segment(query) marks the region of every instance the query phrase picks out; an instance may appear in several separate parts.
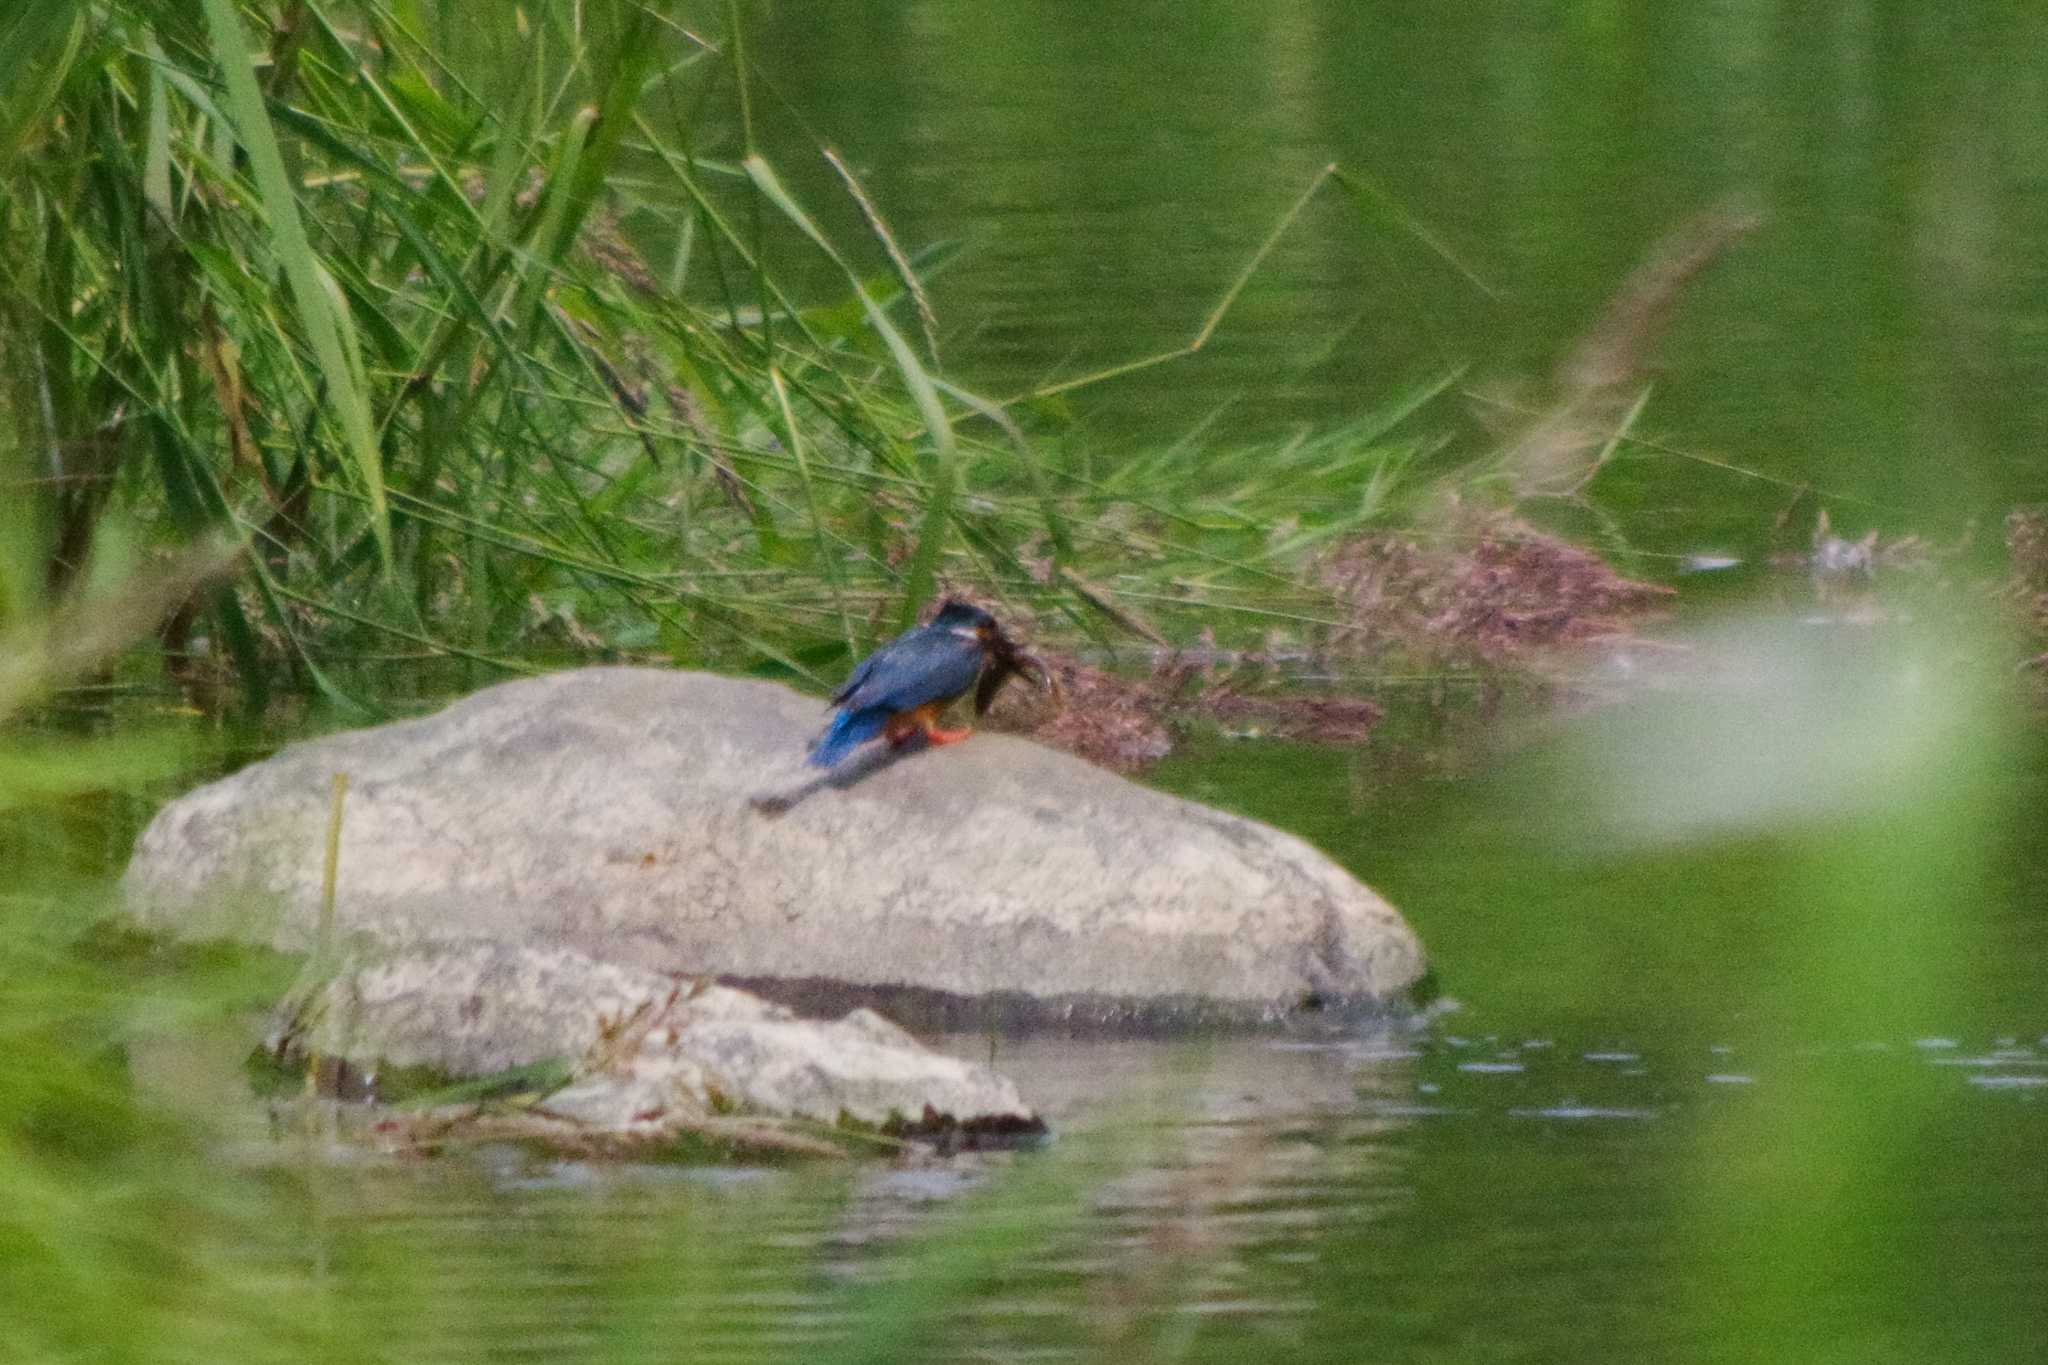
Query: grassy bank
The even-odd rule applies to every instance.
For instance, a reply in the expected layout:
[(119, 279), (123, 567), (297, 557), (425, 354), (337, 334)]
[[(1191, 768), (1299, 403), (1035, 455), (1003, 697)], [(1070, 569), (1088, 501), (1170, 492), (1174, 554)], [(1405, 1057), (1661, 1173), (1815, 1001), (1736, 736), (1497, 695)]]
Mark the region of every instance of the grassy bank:
[[(751, 142), (754, 104), (774, 98), (725, 8), (609, 2), (473, 12), (409, 3), (28, 3), (3, 22), (15, 61), (0, 93), (0, 458), (17, 498), (0, 605), (13, 620), (49, 613), (114, 544), (151, 556), (217, 537), (241, 553), (172, 607), (160, 632), (171, 671), (201, 698), (256, 710), (289, 692), (372, 710), (380, 662), (430, 660), (454, 686), (545, 660), (622, 650), (722, 668), (775, 667), (822, 680), (948, 585), (973, 585), (1080, 639), (1189, 639), (1201, 625), (1253, 643), (1273, 624), (1329, 618), (1328, 599), (1301, 571), (1320, 546), (1396, 514), (1427, 440), (1407, 423), (1442, 385), (1398, 395), (1348, 430), (1256, 451), (1157, 450), (1103, 463), (1065, 435), (1059, 404), (1094, 375), (995, 400), (950, 379), (920, 273), (940, 263), (895, 238), (851, 165), (824, 151), (866, 234), (835, 241)], [(1252, 243), (1189, 350), (1207, 341), (1273, 241)], [(1335, 169), (1306, 190), (1374, 202)]]

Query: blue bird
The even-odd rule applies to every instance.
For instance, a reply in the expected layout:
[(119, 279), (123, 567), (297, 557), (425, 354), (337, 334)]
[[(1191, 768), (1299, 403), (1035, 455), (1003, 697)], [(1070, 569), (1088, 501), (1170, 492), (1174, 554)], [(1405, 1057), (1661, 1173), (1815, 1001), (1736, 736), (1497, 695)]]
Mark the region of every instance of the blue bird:
[(1019, 650), (989, 613), (967, 602), (949, 598), (929, 623), (904, 632), (861, 661), (831, 699), (838, 713), (811, 746), (808, 761), (818, 767), (834, 767), (860, 745), (878, 737), (898, 746), (920, 731), (933, 746), (957, 742), (972, 733), (969, 728), (941, 729), (936, 722), (947, 705), (974, 689), (976, 714), (985, 713), (1003, 683), (1014, 673), (1036, 672), (1044, 685), (1051, 686), (1051, 676), (1041, 662)]

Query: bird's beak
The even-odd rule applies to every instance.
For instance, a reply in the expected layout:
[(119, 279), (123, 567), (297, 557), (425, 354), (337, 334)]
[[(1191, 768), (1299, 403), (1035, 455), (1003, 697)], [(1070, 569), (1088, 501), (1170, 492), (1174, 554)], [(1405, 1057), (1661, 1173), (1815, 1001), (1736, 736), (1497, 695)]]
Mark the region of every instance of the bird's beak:
[(976, 689), (975, 706), (977, 714), (985, 713), (993, 702), (997, 693), (1012, 674), (1026, 674), (1063, 705), (1064, 698), (1056, 675), (1037, 657), (1018, 648), (1014, 642), (997, 627), (989, 629), (985, 642), (991, 663), (983, 672)]
[(1053, 699), (1054, 706), (1065, 706), (1067, 702), (1067, 691), (1059, 685), (1059, 673), (1055, 673), (1044, 659), (1020, 649), (1011, 649), (1010, 654), (1010, 667), (1032, 679), (1038, 686), (1038, 690)]
[(1034, 680), (1041, 690), (1051, 696), (1057, 705), (1065, 706), (1065, 694), (1057, 674), (1038, 657), (1027, 652), (1017, 651), (1014, 656), (1020, 672), (1034, 676)]

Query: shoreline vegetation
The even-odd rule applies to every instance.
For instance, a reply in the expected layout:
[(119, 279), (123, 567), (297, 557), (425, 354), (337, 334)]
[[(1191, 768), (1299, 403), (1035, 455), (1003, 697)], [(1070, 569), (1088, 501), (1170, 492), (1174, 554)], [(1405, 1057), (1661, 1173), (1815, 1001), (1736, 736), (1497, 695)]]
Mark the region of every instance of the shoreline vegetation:
[[(1484, 385), (1450, 369), (1334, 429), (1251, 445), (1183, 441), (1100, 458), (1070, 416), (1074, 395), (1202, 350), (1309, 204), (1326, 198), (1488, 287), (1359, 170), (1328, 165), (1247, 252), (1181, 348), (993, 397), (958, 383), (942, 362), (950, 333), (925, 287), (956, 250), (900, 241), (854, 162), (818, 149), (865, 236), (831, 236), (816, 198), (758, 148), (753, 122), (774, 86), (750, 65), (737, 5), (704, 30), (639, 0), (464, 10), (457, 44), (440, 10), (408, 0), (14, 0), (0, 26), (0, 450), (1, 861), (15, 876), (1, 914), (0, 1180), (10, 1192), (0, 1304), (22, 1357), (370, 1359), (373, 1339), (469, 1309), (359, 1227), (329, 1227), (320, 1191), (330, 1153), (310, 1134), (255, 1179), (222, 1176), (215, 1125), (139, 1093), (129, 1060), (150, 1037), (240, 1024), (279, 996), (291, 964), (144, 945), (80, 952), (109, 913), (129, 825), (93, 802), (182, 780), (201, 760), (173, 728), (124, 716), (70, 729), (42, 723), (67, 690), (175, 691), (203, 715), (266, 735), (364, 720), (526, 671), (621, 660), (777, 676), (820, 690), (947, 591), (988, 604), (1062, 672), (1066, 710), (1011, 688), (995, 721), (1127, 772), (1165, 756), (1181, 729), (1355, 744), (1399, 706), (1491, 716), (1507, 698), (1598, 699), (1616, 650), (1654, 655), (1682, 562), (1633, 553), (1591, 493), (1607, 469), (1676, 452), (1636, 441), (1658, 337), (1687, 286), (1759, 223), (1740, 201), (1709, 207), (1652, 248), (1547, 382)], [(2022, 676), (2048, 704), (2048, 522), (2037, 508), (2011, 514), (2009, 581), (1978, 586), (1924, 545), (1836, 536), (1812, 494), (1787, 487), (1789, 589), (1841, 612), (1881, 612), (1872, 583), (1895, 572), (1999, 600), (2031, 642)], [(880, 1343), (1079, 1218), (1106, 1151), (1077, 1145), (982, 1196), (924, 1249), (933, 1279), (859, 1297), (851, 1326)], [(1485, 440), (1452, 438), (1454, 405), (1478, 411)]]
[[(47, 617), (85, 582), (219, 540), (237, 554), (173, 601), (131, 678), (160, 669), (201, 710), (259, 719), (277, 702), (309, 699), (345, 720), (380, 714), (394, 689), (442, 696), (537, 667), (621, 659), (784, 676), (819, 689), (944, 592), (971, 594), (1058, 656), (1094, 718), (1012, 717), (1052, 742), (1128, 770), (1165, 751), (1172, 717), (1243, 733), (1360, 739), (1393, 697), (1479, 698), (1567, 683), (1566, 646), (1633, 637), (1672, 594), (1586, 494), (1605, 468), (1631, 459), (1657, 343), (1688, 285), (1762, 221), (1741, 199), (1710, 206), (1654, 244), (1545, 384), (1468, 384), (1459, 370), (1410, 388), (1339, 429), (1257, 444), (1184, 442), (1099, 460), (1064, 416), (1072, 394), (1200, 351), (1311, 201), (1334, 196), (1357, 210), (1364, 233), (1402, 235), (1487, 287), (1367, 178), (1328, 165), (1245, 257), (1185, 346), (997, 398), (948, 379), (926, 277), (949, 258), (899, 241), (845, 157), (820, 149), (867, 236), (835, 241), (753, 143), (751, 101), (773, 97), (739, 41), (681, 28), (651, 5), (589, 5), (574, 28), (548, 10), (444, 52), (407, 5), (207, 4), (176, 14), (120, 3), (30, 5), (11, 22), (40, 76), (18, 79), (0, 107), (0, 172), (7, 180), (1, 457), (22, 489), (2, 596), (10, 622)], [(1493, 433), (1469, 450), (1450, 438), (1464, 402)], [(1545, 520), (1597, 527), (1598, 552), (1545, 529)]]

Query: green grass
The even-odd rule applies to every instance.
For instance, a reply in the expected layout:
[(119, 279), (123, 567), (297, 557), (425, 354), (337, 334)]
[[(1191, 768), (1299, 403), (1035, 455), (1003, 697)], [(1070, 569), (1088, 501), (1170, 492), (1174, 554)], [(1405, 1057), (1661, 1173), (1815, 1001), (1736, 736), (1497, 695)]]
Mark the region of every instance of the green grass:
[(1363, 183), (1332, 168), (1255, 244), (1186, 348), (995, 401), (946, 376), (921, 275), (945, 259), (899, 242), (849, 166), (829, 157), (868, 234), (836, 242), (751, 139), (757, 88), (733, 11), (614, 0), (481, 11), (401, 0), (205, 0), (195, 9), (104, 0), (30, 4), (7, 22), (21, 52), (0, 101), (0, 459), (23, 499), (0, 586), (0, 610), (31, 616), (67, 592), (112, 524), (161, 547), (222, 535), (244, 550), (234, 575), (195, 592), (164, 633), (174, 651), (204, 640), (227, 692), (252, 712), (287, 692), (375, 710), (377, 658), (400, 650), (458, 662), (460, 685), (549, 656), (621, 650), (719, 668), (773, 668), (822, 680), (948, 585), (990, 591), (1075, 635), (1192, 634), (1203, 625), (1255, 641), (1274, 619), (1317, 614), (1300, 565), (1326, 539), (1398, 514), (1405, 468), (1427, 444), (1400, 425), (1439, 383), (1332, 437), (1237, 454), (1169, 447), (1100, 470), (1065, 438), (1056, 394), (1199, 350), (1311, 196), (1351, 192), (1369, 215), (1388, 216)]

